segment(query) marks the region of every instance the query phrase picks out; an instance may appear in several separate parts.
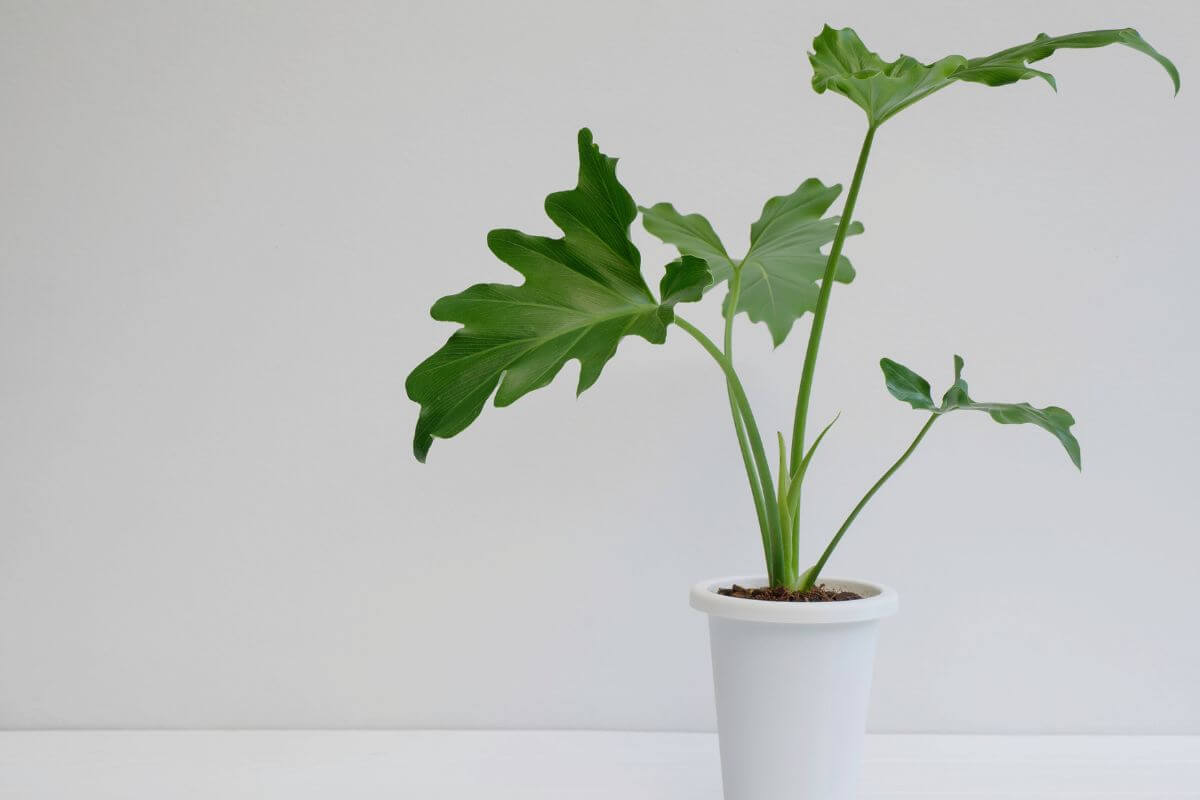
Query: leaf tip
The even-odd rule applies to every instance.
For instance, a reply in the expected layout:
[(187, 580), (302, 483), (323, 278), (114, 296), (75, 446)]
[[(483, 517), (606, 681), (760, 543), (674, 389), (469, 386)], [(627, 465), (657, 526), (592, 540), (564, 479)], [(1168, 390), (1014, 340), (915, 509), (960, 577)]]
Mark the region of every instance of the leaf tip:
[(1081, 459), (1081, 453), (1080, 446), (1077, 439), (1068, 430), (1066, 433), (1070, 440), (1063, 442), (1064, 446), (1067, 451), (1069, 456), (1077, 471), (1082, 472)]
[[(610, 169), (615, 166), (616, 160), (605, 155), (594, 141), (593, 133), (588, 127), (584, 127), (579, 130), (577, 138), (580, 164), (580, 174), (582, 175), (587, 162), (604, 164), (607, 160)], [(547, 208), (555, 194), (546, 197)]]
[(432, 443), (432, 436), (419, 430), (414, 437), (413, 446), (413, 454), (417, 461), (422, 464), (426, 463), (427, 456)]
[(1174, 96), (1178, 96), (1181, 86), (1181, 79), (1177, 68), (1171, 60), (1160, 53), (1147, 42), (1136, 29), (1128, 27), (1123, 29), (1117, 34), (1122, 44), (1144, 53), (1159, 63), (1168, 74), (1172, 82), (1174, 90)]
[(582, 395), (582, 393), (592, 386), (596, 381), (600, 374), (600, 370), (603, 366), (603, 363), (597, 368), (591, 368), (580, 359), (580, 373), (576, 388), (576, 400)]

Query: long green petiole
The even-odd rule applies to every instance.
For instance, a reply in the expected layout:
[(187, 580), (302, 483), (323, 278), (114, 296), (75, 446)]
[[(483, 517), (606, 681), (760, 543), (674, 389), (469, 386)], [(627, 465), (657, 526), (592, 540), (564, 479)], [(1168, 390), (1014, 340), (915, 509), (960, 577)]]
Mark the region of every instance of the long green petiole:
[[(746, 432), (743, 416), (737, 402), (732, 384), (727, 378), (727, 392), (737, 440), (753, 498), (762, 540), (763, 550), (770, 583), (776, 582), (776, 567), (762, 486), (757, 475)], [(729, 305), (730, 311), (725, 320), (724, 339), (724, 352), (726, 359), (732, 363), (733, 354), (732, 339), (734, 314), (740, 297), (741, 273), (740, 263), (734, 270), (730, 283)]]
[(824, 271), (813, 316), (796, 404), (791, 449), (791, 459), (793, 472), (797, 469), (804, 451), (805, 429), (817, 358), (837, 266), (850, 225), (876, 129), (874, 125), (870, 125), (863, 141), (854, 173)]
[(863, 509), (889, 478), (900, 468), (916, 449), (940, 414), (933, 413), (904, 452), (876, 482), (859, 501), (839, 528), (816, 563), (803, 574), (803, 579), (799, 588), (804, 589), (812, 588), (825, 565), (845, 533)]
[(743, 387), (731, 363), (720, 349), (701, 331), (676, 314), (674, 322), (692, 336), (714, 359), (725, 374), (728, 388), (733, 394), (735, 405), (740, 412), (761, 488), (771, 545), (770, 563), (774, 564), (776, 574), (782, 574), (782, 534), (779, 523), (780, 517), (774, 489), (774, 481), (758, 427)]
[(732, 387), (728, 387), (728, 395), (735, 432), (754, 503), (762, 540), (769, 581), (774, 582), (777, 567), (774, 561), (770, 530), (763, 492), (748, 441), (743, 417), (737, 403)]
[(777, 431), (778, 449), (778, 487), (777, 504), (780, 516), (780, 527), (782, 535), (784, 570), (780, 581), (786, 586), (791, 587), (796, 583), (798, 559), (795, 546), (796, 519), (790, 514), (787, 504), (789, 485), (786, 444), (782, 433)]

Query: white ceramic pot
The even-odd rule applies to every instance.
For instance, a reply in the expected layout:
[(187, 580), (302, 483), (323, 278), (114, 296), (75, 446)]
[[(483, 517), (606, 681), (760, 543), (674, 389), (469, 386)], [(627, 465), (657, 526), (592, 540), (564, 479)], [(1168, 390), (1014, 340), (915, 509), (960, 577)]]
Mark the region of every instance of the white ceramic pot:
[(815, 603), (788, 603), (734, 598), (718, 595), (716, 590), (736, 583), (747, 588), (767, 585), (763, 577), (730, 577), (700, 582), (691, 589), (691, 606), (708, 614), (725, 800), (854, 800), (860, 771), (875, 648), (880, 620), (898, 610), (897, 594), (886, 586), (861, 581), (829, 578), (820, 582), (832, 588), (860, 593), (864, 599)]

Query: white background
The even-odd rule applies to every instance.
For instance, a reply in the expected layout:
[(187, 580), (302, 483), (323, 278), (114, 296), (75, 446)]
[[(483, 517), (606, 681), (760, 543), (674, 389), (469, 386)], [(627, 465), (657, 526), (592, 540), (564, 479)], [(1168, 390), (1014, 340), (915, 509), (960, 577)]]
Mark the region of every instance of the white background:
[[(860, 278), (835, 290), (814, 399), (814, 424), (843, 412), (811, 475), (804, 544), (812, 553), (922, 422), (884, 392), (876, 360), (890, 354), (945, 387), (957, 351), (977, 398), (1062, 404), (1077, 415), (1085, 462), (1081, 477), (1047, 434), (964, 414), (944, 421), (849, 533), (829, 572), (886, 581), (901, 591), (902, 611), (883, 628), (871, 722), (872, 731), (1200, 733), (1196, 452), (1198, 98), (1200, 7), (1190, 2), (673, 2), (59, 4), (0, 2), (0, 727), (549, 727), (707, 730), (713, 726), (705, 621), (685, 604), (691, 581), (759, 569), (758, 539), (717, 369), (677, 330), (664, 348), (628, 339), (594, 388), (573, 400), (574, 364), (554, 383), (434, 447), (424, 467), (409, 454), (416, 407), (404, 396), (404, 376), (452, 332), (426, 315), (432, 300), (476, 282), (516, 280), (484, 247), (489, 227), (555, 232), (540, 210), (545, 193), (574, 185), (576, 129), (588, 124), (637, 200), (704, 212), (735, 249), (767, 199), (811, 176), (846, 183), (863, 129), (862, 113), (843, 98), (811, 92), (805, 49), (823, 22), (852, 26), (883, 56), (981, 55), (1049, 33), (1133, 25), (1180, 66), (1185, 87), (1177, 99), (1160, 67), (1126, 47), (1060, 53), (1048, 64), (1061, 86), (951, 87), (881, 129), (858, 209), (868, 231), (848, 246)], [(738, 322), (740, 365), (766, 431), (789, 427), (805, 325), (773, 353), (764, 327)], [(637, 229), (651, 281), (672, 254)], [(716, 296), (688, 315), (717, 331)]]

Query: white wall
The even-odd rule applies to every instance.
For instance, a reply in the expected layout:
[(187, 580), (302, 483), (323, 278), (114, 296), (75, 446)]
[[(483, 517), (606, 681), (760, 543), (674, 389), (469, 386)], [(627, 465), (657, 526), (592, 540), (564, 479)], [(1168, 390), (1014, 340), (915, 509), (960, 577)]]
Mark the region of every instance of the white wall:
[[(461, 437), (436, 444), (425, 467), (409, 455), (416, 408), (403, 394), (404, 376), (451, 332), (426, 316), (432, 300), (478, 281), (515, 279), (484, 247), (491, 226), (552, 233), (541, 198), (574, 182), (574, 131), (589, 124), (637, 199), (702, 211), (739, 247), (764, 200), (809, 176), (846, 182), (863, 128), (860, 112), (841, 98), (813, 94), (804, 50), (823, 22), (852, 25), (883, 55), (983, 54), (1047, 32), (1134, 25), (1181, 66), (1185, 88), (1177, 99), (1158, 66), (1124, 47), (1055, 56), (1059, 86), (954, 87), (882, 129), (859, 206), (868, 231), (850, 246), (860, 280), (835, 292), (813, 407), (816, 421), (844, 412), (821, 455), (807, 499), (810, 552), (915, 431), (921, 419), (885, 394), (876, 361), (889, 354), (946, 384), (952, 352), (963, 352), (977, 397), (1062, 404), (1076, 413), (1086, 469), (1080, 477), (1047, 434), (966, 415), (945, 421), (858, 522), (829, 568), (895, 584), (903, 600), (881, 643), (871, 726), (875, 731), (1200, 732), (1196, 454), (1198, 97), (1200, 6), (1189, 2), (672, 2), (55, 4), (0, 4), (0, 704), (3, 727), (462, 726), (705, 729), (713, 725), (704, 620), (686, 607), (686, 586), (704, 576), (757, 569), (759, 547), (717, 370), (677, 332), (664, 348), (628, 339), (595, 388), (573, 400), (574, 365), (551, 387), (483, 417)], [(802, 357), (803, 327), (773, 354), (763, 328), (739, 323), (741, 365), (767, 431), (786, 427)], [(671, 254), (638, 230), (652, 281)], [(716, 297), (691, 315), (717, 327)]]

